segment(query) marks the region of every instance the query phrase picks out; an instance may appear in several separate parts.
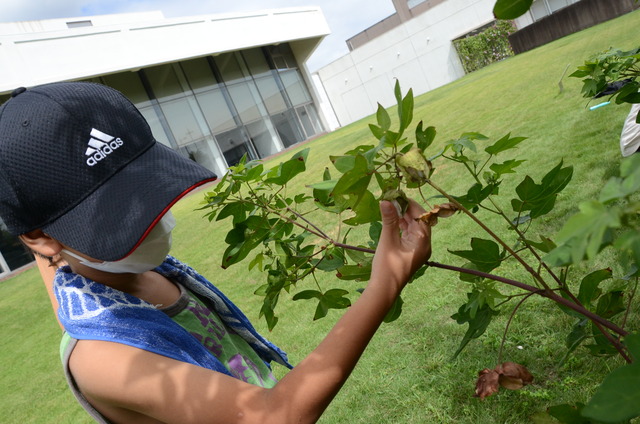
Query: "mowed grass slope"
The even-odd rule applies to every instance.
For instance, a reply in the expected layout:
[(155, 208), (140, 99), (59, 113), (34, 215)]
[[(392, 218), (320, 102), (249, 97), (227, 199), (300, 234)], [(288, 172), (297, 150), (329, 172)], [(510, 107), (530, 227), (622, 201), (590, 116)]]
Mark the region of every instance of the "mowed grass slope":
[[(468, 286), (452, 273), (430, 268), (425, 276), (406, 289), (404, 313), (398, 321), (382, 327), (348, 382), (321, 419), (320, 423), (527, 423), (535, 413), (560, 402), (587, 401), (601, 378), (620, 363), (578, 355), (559, 365), (564, 353), (564, 339), (573, 323), (545, 300), (530, 299), (513, 320), (505, 346), (504, 359), (526, 364), (535, 376), (534, 384), (520, 391), (502, 392), (481, 402), (472, 396), (478, 370), (495, 365), (509, 309), (503, 312), (486, 334), (474, 341), (455, 361), (450, 359), (466, 329), (450, 318), (464, 301)], [(556, 209), (532, 230), (552, 235), (583, 200), (593, 199), (605, 180), (615, 172), (620, 160), (618, 143), (621, 126), (629, 107), (611, 105), (590, 112), (580, 93), (581, 81), (564, 77), (562, 93), (557, 85), (568, 65), (567, 75), (593, 53), (612, 47), (627, 49), (640, 45), (637, 28), (640, 23), (640, 12), (635, 12), (486, 68), (415, 99), (414, 119), (436, 127), (439, 133), (432, 149), (435, 153), (442, 144), (466, 131), (479, 131), (494, 140), (508, 133), (529, 138), (511, 156), (527, 160), (519, 170), (519, 175), (502, 185), (501, 193), (510, 193), (526, 172), (537, 181), (561, 160), (574, 167), (574, 178), (559, 198)], [(91, 423), (66, 388), (57, 352), (60, 333), (35, 268), (0, 284), (0, 309), (2, 384), (0, 391), (0, 423)], [(251, 293), (266, 279), (260, 272), (248, 272), (244, 263), (224, 270), (219, 266), (230, 221), (208, 222), (197, 209), (202, 198), (202, 190), (173, 207), (179, 224), (174, 233), (173, 254), (194, 266), (234, 299), (265, 334), (266, 326), (258, 317), (261, 299)], [(284, 297), (279, 306), (280, 324), (267, 336), (288, 351), (292, 362), (297, 363), (316, 346), (342, 312), (333, 310), (326, 319), (312, 322), (315, 305), (310, 302), (293, 302)], [(297, 148), (311, 147), (308, 172), (288, 190), (291, 194), (320, 179), (322, 170), (329, 165), (328, 157), (362, 144), (374, 143), (367, 126), (374, 118), (367, 118)], [(471, 236), (484, 236), (470, 220), (459, 216), (441, 222), (434, 229), (434, 261), (460, 265), (460, 261), (446, 251), (466, 249)], [(454, 194), (461, 194), (472, 184), (458, 169), (448, 165), (439, 166), (435, 179)], [(319, 279), (325, 289), (337, 284), (354, 290), (363, 284), (336, 282), (334, 276), (326, 275)], [(318, 222), (329, 231), (337, 225), (331, 217), (317, 216)], [(507, 266), (504, 272), (528, 282), (525, 275), (515, 267)], [(638, 315), (632, 315), (629, 322), (637, 327)], [(281, 159), (276, 157), (267, 163), (272, 166)], [(276, 374), (282, 376), (286, 371), (276, 367)]]

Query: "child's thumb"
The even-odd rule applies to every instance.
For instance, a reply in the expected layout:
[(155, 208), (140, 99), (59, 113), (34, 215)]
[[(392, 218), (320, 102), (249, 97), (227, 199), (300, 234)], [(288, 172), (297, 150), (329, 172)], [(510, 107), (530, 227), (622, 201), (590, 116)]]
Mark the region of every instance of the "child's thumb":
[(388, 233), (387, 235), (397, 234), (399, 226), (399, 218), (395, 206), (391, 202), (387, 201), (381, 201), (380, 204), (380, 209), (382, 220), (383, 227), (382, 231), (384, 235), (384, 233)]

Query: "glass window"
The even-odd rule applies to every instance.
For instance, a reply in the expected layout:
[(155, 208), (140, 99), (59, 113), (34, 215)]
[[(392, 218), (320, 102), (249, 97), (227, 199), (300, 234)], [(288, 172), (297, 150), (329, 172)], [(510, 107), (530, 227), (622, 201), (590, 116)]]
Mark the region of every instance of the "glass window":
[(324, 128), (322, 124), (314, 104), (310, 103), (310, 104), (305, 105), (305, 109), (306, 109), (310, 119), (315, 129), (315, 135), (324, 131)]
[(90, 20), (80, 20), (82, 21), (78, 21), (66, 22), (67, 27), (71, 29), (72, 28), (89, 27), (93, 26), (92, 21)]
[[(16, 269), (20, 267), (28, 264), (34, 261), (33, 256), (27, 248), (22, 244), (18, 238), (9, 233), (6, 225), (0, 218), (0, 252), (6, 264), (9, 268), (8, 270), (4, 269), (0, 269), (0, 273)], [(4, 268), (1, 265), (0, 268)]]
[(272, 116), (271, 118), (281, 140), (285, 147), (288, 147), (304, 140), (304, 137), (297, 125), (297, 120), (292, 110), (288, 110), (286, 111)]
[(239, 64), (235, 53), (226, 53), (215, 57), (214, 60), (218, 68), (224, 82), (229, 83), (239, 80), (246, 79)]
[(297, 113), (299, 117), (305, 132), (306, 138), (313, 136), (316, 132), (310, 117), (307, 112), (304, 106), (296, 108)]
[(269, 132), (268, 122), (264, 120), (260, 120), (251, 123), (246, 126), (250, 138), (258, 153), (259, 157), (263, 158), (276, 153), (279, 151), (276, 140), (274, 140), (275, 135), (270, 130)]
[(205, 90), (209, 90), (217, 85), (217, 82), (209, 64), (205, 58), (186, 61), (181, 63), (181, 66), (192, 90), (197, 93)]
[(247, 123), (255, 120), (260, 119), (261, 115), (256, 102), (250, 89), (249, 84), (245, 83), (237, 83), (239, 84), (228, 85), (227, 87), (234, 105), (242, 121)]
[(236, 165), (246, 153), (249, 160), (257, 159), (255, 152), (252, 147), (248, 142), (248, 140), (242, 128), (235, 128), (235, 129), (216, 135), (216, 139), (221, 150), (229, 166)]
[(288, 71), (280, 72), (279, 74), (284, 85), (287, 93), (292, 104), (295, 106), (307, 103), (311, 101), (311, 98), (302, 78), (298, 70), (289, 70)]
[(270, 69), (267, 61), (261, 48), (256, 48), (242, 51), (242, 55), (250, 70), (252, 76), (259, 76), (265, 73), (269, 73)]
[(164, 128), (161, 123), (160, 119), (156, 111), (152, 106), (149, 106), (144, 108), (140, 108), (140, 112), (147, 121), (151, 129), (152, 133), (157, 141), (167, 146), (172, 147), (171, 143), (166, 133)]
[(126, 96), (139, 108), (147, 106), (150, 104), (150, 100), (139, 76), (136, 72), (122, 72), (117, 74), (107, 75), (102, 77), (103, 83), (123, 93)]
[(276, 81), (273, 74), (256, 79), (255, 81), (269, 114), (274, 114), (282, 112), (287, 109), (287, 106)]
[(298, 68), (297, 63), (294, 56), (289, 44), (286, 43), (275, 46), (269, 46), (269, 52), (276, 68), (277, 69), (289, 69)]
[(221, 155), (211, 139), (193, 142), (181, 147), (179, 150), (184, 156), (215, 172), (220, 176), (225, 173), (224, 164), (219, 164), (216, 159)]
[(426, 1), (427, 0), (408, 0), (407, 3), (409, 9), (411, 9), (420, 4)]
[(221, 90), (217, 88), (209, 91), (196, 94), (196, 97), (209, 127), (214, 134), (224, 132), (236, 127), (236, 123), (231, 111), (228, 106), (224, 96)]
[(162, 65), (144, 69), (144, 74), (148, 79), (155, 96), (160, 102), (167, 100), (171, 100), (185, 95), (175, 72), (175, 71), (171, 65)]
[(204, 135), (201, 130), (192, 110), (190, 102), (185, 98), (169, 101), (161, 102), (161, 108), (174, 137), (179, 146), (183, 146), (192, 142), (204, 139)]

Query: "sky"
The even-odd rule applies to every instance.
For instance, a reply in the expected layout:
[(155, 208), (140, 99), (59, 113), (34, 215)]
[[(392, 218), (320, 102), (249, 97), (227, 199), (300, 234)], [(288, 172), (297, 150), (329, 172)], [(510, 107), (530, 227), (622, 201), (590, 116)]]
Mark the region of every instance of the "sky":
[(320, 6), (332, 32), (322, 42), (307, 63), (310, 70), (312, 72), (348, 53), (345, 40), (394, 13), (392, 0), (211, 0), (0, 0), (0, 22), (5, 22), (88, 16), (106, 14), (161, 10), (166, 18), (203, 14), (228, 13), (293, 7)]

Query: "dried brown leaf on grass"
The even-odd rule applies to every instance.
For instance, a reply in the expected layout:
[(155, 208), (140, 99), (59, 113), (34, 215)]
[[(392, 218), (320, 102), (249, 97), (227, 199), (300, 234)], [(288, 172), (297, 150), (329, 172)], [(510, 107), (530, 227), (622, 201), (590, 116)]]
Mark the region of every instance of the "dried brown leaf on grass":
[(476, 385), (475, 397), (479, 397), (481, 400), (498, 392), (501, 386), (507, 389), (516, 390), (521, 388), (528, 384), (532, 383), (533, 377), (526, 367), (516, 363), (510, 362), (505, 362), (498, 365), (492, 370), (486, 368), (480, 371), (478, 375), (478, 379)]

